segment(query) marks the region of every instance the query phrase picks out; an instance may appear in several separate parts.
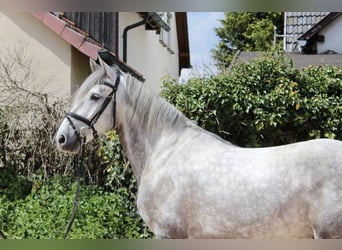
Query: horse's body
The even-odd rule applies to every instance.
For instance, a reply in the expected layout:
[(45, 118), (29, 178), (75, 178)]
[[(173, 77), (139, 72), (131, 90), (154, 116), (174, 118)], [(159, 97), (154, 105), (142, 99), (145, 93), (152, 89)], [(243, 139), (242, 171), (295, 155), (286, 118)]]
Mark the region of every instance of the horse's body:
[[(342, 181), (342, 171), (336, 172), (336, 164), (340, 161), (337, 156), (341, 154), (342, 142), (323, 140), (311, 141), (278, 147), (255, 149), (244, 149), (228, 144), (201, 130), (190, 127), (178, 139), (177, 143), (171, 143), (162, 148), (169, 148), (166, 152), (157, 152), (151, 155), (147, 168), (143, 171), (138, 199), (138, 206), (142, 216), (155, 233), (161, 237), (184, 238), (190, 237), (197, 238), (311, 238), (315, 229), (316, 237), (342, 237), (342, 203), (341, 199)], [(327, 152), (331, 155), (327, 159)]]
[[(342, 142), (334, 140), (322, 139), (275, 147), (253, 149), (237, 147), (200, 128), (162, 99), (148, 91), (141, 83), (133, 82), (127, 75), (125, 81), (121, 80), (116, 96), (115, 126), (138, 182), (138, 209), (143, 219), (158, 238), (338, 238), (342, 238)], [(75, 100), (81, 103), (74, 102), (72, 111), (90, 120), (96, 109), (86, 102), (94, 95), (105, 96), (110, 90), (98, 83), (104, 80), (113, 83), (117, 73), (103, 62), (101, 69), (94, 69), (94, 73), (86, 80)], [(58, 146), (62, 150), (74, 153), (79, 150), (79, 141), (75, 133), (75, 129), (89, 140), (93, 138), (89, 131), (81, 129), (85, 122), (70, 117), (62, 123), (56, 137)], [(113, 109), (110, 104), (104, 111), (93, 127), (100, 133), (111, 129), (113, 121)]]

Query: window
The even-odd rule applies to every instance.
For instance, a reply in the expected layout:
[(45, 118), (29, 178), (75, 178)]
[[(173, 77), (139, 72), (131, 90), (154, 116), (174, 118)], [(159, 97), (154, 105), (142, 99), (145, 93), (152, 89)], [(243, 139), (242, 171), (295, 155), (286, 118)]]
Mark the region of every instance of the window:
[[(159, 40), (162, 45), (167, 48), (168, 51), (172, 54), (174, 54), (175, 53), (172, 48), (171, 35), (170, 29), (169, 31), (164, 30), (166, 29), (161, 29), (160, 31)], [(158, 12), (158, 14), (165, 23), (170, 27), (172, 26), (170, 26), (172, 15), (170, 12)]]

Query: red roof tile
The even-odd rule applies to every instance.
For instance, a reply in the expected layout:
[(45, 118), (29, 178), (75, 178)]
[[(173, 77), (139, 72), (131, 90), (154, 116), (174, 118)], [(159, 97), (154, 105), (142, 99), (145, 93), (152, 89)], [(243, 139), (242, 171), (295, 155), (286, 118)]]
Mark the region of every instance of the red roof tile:
[(47, 12), (33, 12), (32, 15), (34, 16), (63, 39), (71, 45), (89, 57), (96, 59), (98, 58), (98, 51), (102, 48), (96, 44), (86, 40), (86, 36), (74, 30), (70, 27), (68, 27), (67, 23), (63, 20), (59, 18), (51, 13)]
[(45, 15), (45, 18), (42, 20), (45, 25), (46, 25), (56, 33), (60, 35), (65, 28), (66, 27), (66, 23), (64, 22), (60, 22), (58, 18), (59, 17), (57, 17), (53, 15)]

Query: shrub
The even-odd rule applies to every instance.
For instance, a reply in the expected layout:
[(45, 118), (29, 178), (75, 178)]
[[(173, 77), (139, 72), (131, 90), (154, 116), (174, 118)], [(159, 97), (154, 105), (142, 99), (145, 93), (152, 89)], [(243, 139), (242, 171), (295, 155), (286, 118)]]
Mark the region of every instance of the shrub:
[(324, 137), (342, 139), (341, 125), (342, 121), (341, 91), (342, 87), (342, 69), (332, 66), (325, 66), (309, 67), (300, 71), (294, 68), (291, 60), (282, 54), (272, 53), (255, 60), (248, 64), (237, 64), (228, 75), (220, 75), (203, 78), (191, 78), (187, 84), (177, 85), (172, 79), (164, 82), (162, 94), (166, 99), (172, 103), (188, 117), (194, 120), (201, 126), (240, 146), (263, 146), (278, 145), (316, 138)]
[[(0, 195), (0, 216), (2, 219), (1, 227), (9, 238), (14, 238), (21, 239), (26, 238), (43, 239), (62, 238), (68, 221), (72, 211), (76, 185), (71, 178), (61, 177), (57, 176), (49, 179), (48, 183), (36, 190), (32, 190), (32, 192), (24, 198), (11, 201), (7, 201), (6, 196)], [(128, 202), (131, 195), (125, 187), (117, 188), (114, 193), (106, 191), (97, 185), (89, 185), (81, 187), (79, 208), (73, 226), (70, 231), (68, 238), (73, 239), (99, 239), (108, 238), (112, 239), (121, 238), (145, 238), (151, 236), (145, 225), (142, 225), (142, 221), (137, 212), (135, 204)]]
[[(7, 112), (14, 107), (9, 107), (0, 118), (0, 140), (3, 142), (1, 146), (0, 191), (0, 229), (11, 238), (58, 238), (62, 237), (66, 224), (69, 219), (72, 209), (75, 190), (75, 167), (71, 157), (57, 152), (53, 140), (53, 135), (64, 115), (61, 106), (54, 105), (48, 109), (36, 109), (35, 120), (35, 126), (26, 127), (12, 119), (8, 119)], [(142, 238), (151, 237), (152, 235), (138, 214), (136, 206), (136, 181), (131, 170), (115, 133), (111, 132), (100, 139), (99, 143), (94, 142), (86, 146), (83, 162), (85, 168), (79, 209), (74, 224), (68, 238)], [(15, 113), (19, 116), (27, 109), (21, 108)]]
[[(6, 48), (1, 49), (2, 55), (0, 59), (0, 161), (0, 229), (13, 238), (55, 238), (61, 237), (71, 212), (75, 188), (74, 181), (76, 174), (73, 158), (57, 151), (54, 141), (54, 135), (65, 114), (65, 101), (55, 100), (48, 100), (48, 96), (42, 92), (47, 82), (37, 76), (37, 64), (27, 51), (28, 45), (12, 49)], [(87, 145), (82, 161), (85, 168), (83, 177), (80, 207), (74, 225), (70, 234), (70, 238), (143, 238), (152, 236), (137, 213), (136, 204), (136, 181), (134, 177), (115, 134), (110, 133), (101, 139), (99, 143), (94, 142)]]

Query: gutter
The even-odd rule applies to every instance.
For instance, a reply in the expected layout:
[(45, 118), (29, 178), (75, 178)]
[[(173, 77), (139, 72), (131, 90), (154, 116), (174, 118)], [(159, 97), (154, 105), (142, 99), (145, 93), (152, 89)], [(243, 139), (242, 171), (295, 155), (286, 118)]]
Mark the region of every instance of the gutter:
[(125, 28), (123, 32), (123, 59), (124, 63), (127, 63), (127, 35), (128, 31), (142, 25), (146, 24), (150, 15), (149, 16), (149, 12), (146, 12), (145, 11), (143, 20), (136, 23), (131, 24), (126, 27)]
[(138, 80), (142, 82), (146, 81), (145, 80), (143, 76), (132, 68), (118, 59), (118, 58), (109, 51), (107, 49), (103, 49), (99, 51), (98, 50), (98, 55), (104, 62), (110, 66), (116, 65), (117, 66), (125, 73), (129, 73), (130, 74)]

